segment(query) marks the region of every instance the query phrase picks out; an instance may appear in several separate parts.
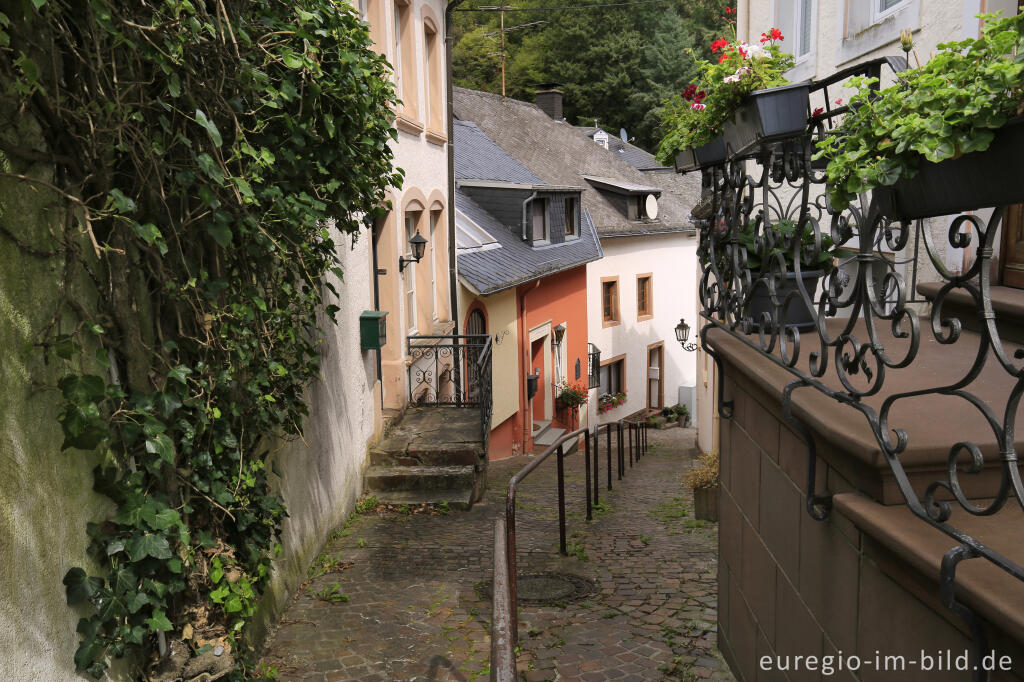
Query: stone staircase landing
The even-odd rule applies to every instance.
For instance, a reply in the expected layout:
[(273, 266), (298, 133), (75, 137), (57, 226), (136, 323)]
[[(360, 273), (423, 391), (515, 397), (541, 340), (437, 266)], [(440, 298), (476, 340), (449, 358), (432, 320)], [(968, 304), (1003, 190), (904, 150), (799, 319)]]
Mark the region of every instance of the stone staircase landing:
[(457, 508), (468, 508), (483, 496), (486, 481), (487, 455), (480, 433), (480, 411), (478, 407), (466, 408), (440, 406), (410, 407), (400, 421), (392, 426), (387, 437), (370, 451), (370, 465), (364, 479), (365, 492), (383, 502), (398, 504), (446, 503)]

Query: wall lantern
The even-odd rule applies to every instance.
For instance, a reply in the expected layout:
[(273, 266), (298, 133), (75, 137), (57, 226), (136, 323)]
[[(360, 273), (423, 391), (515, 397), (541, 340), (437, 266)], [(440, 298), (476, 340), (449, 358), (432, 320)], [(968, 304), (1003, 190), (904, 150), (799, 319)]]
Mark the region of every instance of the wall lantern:
[(689, 335), (690, 327), (681, 317), (679, 324), (675, 328), (675, 332), (677, 340), (681, 345), (684, 351), (691, 352), (695, 351), (697, 348), (697, 343), (686, 344)]
[(408, 259), (400, 256), (399, 263), (399, 268), (400, 272), (404, 270), (406, 265), (416, 262), (420, 262), (425, 252), (425, 247), (427, 243), (426, 239), (420, 235), (419, 230), (417, 230), (416, 234), (408, 240), (412, 251), (412, 258)]

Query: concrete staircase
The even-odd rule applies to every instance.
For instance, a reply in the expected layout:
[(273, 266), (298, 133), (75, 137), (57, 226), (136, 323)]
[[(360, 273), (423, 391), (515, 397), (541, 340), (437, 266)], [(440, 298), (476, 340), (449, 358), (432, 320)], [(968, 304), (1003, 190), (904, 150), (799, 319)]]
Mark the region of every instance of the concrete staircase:
[(559, 437), (566, 433), (566, 429), (560, 428), (553, 428), (551, 421), (535, 421), (533, 434), (534, 442), (534, 452), (539, 453), (555, 442)]
[(364, 477), (364, 493), (390, 504), (446, 503), (453, 507), (467, 509), (482, 497), (486, 481), (487, 454), (480, 436), (480, 414), (479, 409), (434, 406), (410, 408), (382, 441), (370, 451), (370, 465)]

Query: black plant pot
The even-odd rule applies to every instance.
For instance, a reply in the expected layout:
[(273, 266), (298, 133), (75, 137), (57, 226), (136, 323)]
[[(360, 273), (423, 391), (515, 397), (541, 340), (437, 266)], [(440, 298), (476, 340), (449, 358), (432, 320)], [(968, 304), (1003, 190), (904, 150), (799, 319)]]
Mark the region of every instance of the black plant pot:
[(725, 140), (720, 136), (710, 142), (700, 146), (683, 150), (675, 156), (674, 161), (676, 172), (682, 173), (706, 168), (724, 163), (727, 158)]
[(1024, 202), (1024, 117), (1017, 117), (998, 130), (988, 149), (937, 163), (922, 160), (917, 176), (900, 180), (891, 187), (876, 188), (873, 193), (883, 213), (892, 218), (917, 219), (959, 213), (974, 209)]
[(687, 148), (677, 153), (674, 158), (674, 165), (677, 173), (683, 173), (691, 171), (698, 170), (699, 166), (696, 154), (696, 148)]
[(807, 125), (810, 83), (805, 82), (751, 92), (736, 111), (732, 119), (724, 124), (723, 132), (730, 157), (747, 155), (762, 145), (804, 135)]
[[(783, 326), (795, 326), (802, 331), (814, 329), (814, 320), (811, 311), (798, 293), (796, 297), (790, 301), (785, 311)], [(755, 332), (759, 327), (762, 313), (772, 313), (772, 303), (767, 285), (763, 281), (754, 288), (747, 307), (747, 315), (753, 318)], [(821, 269), (801, 272), (804, 287), (813, 299), (819, 280), (824, 273)], [(784, 301), (790, 292), (799, 292), (796, 277), (796, 273), (791, 271), (787, 274), (787, 278), (782, 287), (777, 288), (776, 292), (780, 301)]]
[(705, 168), (724, 163), (727, 159), (727, 153), (726, 144), (723, 136), (719, 136), (710, 142), (700, 146), (695, 149), (698, 162), (701, 168)]

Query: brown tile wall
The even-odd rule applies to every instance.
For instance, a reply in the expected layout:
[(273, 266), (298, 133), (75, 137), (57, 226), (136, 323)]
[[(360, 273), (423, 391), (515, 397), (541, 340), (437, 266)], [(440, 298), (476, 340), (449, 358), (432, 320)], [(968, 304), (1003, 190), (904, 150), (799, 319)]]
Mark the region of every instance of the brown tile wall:
[[(743, 380), (743, 374), (726, 365), (726, 397), (735, 400), (734, 419), (721, 421), (721, 483), (719, 497), (719, 647), (740, 682), (765, 682), (781, 680), (839, 680), (843, 682), (883, 680), (969, 680), (969, 673), (928, 671), (909, 666), (902, 672), (881, 672), (874, 669), (875, 651), (916, 660), (922, 651), (963, 651), (971, 647), (966, 627), (937, 602), (938, 586), (914, 584), (911, 569), (861, 533), (849, 520), (835, 512), (826, 522), (817, 522), (806, 513), (804, 499), (807, 480), (807, 447), (783, 417), (779, 403)], [(859, 671), (837, 670), (827, 676), (818, 671), (761, 670), (761, 656), (832, 656), (834, 662), (840, 654), (870, 660)], [(816, 476), (816, 490), (835, 492), (857, 490), (851, 480), (818, 458)], [(1015, 660), (1015, 675), (1024, 672), (1024, 660)], [(989, 679), (1020, 680), (1024, 678), (1002, 674)]]

